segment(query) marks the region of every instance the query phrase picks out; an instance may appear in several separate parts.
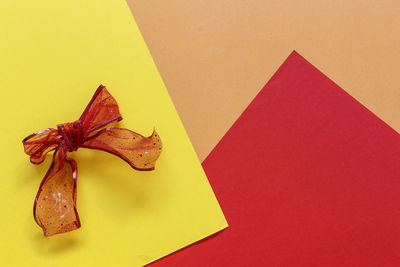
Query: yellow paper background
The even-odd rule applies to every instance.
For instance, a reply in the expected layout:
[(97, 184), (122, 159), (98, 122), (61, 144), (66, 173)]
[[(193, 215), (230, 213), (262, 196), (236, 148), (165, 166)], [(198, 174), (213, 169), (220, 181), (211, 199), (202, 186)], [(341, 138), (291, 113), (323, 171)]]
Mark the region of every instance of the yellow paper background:
[[(0, 201), (0, 266), (137, 266), (146, 264), (187, 245), (225, 228), (227, 224), (185, 131), (135, 23), (124, 0), (10, 1), (0, 2), (0, 52), (1, 128), (0, 143), (2, 152), (0, 156), (1, 172)], [(81, 149), (70, 154), (78, 163), (78, 210), (83, 228), (70, 233), (44, 238), (40, 229), (33, 220), (32, 206), (39, 184), (51, 162), (49, 155), (43, 164), (38, 166), (30, 164), (28, 156), (23, 153), (22, 139), (33, 132), (77, 119), (100, 83), (104, 84), (118, 101), (124, 119), (119, 125), (149, 136), (154, 126), (163, 140), (164, 149), (154, 171), (142, 172), (134, 170), (121, 159), (104, 152)]]

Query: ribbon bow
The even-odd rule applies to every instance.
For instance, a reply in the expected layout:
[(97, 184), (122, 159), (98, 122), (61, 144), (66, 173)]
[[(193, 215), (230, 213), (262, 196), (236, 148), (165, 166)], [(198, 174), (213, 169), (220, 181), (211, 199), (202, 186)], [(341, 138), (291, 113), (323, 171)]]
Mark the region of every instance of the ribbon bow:
[(38, 164), (43, 162), (47, 153), (54, 150), (52, 163), (41, 183), (34, 202), (34, 219), (43, 230), (45, 237), (74, 230), (81, 226), (76, 207), (77, 165), (74, 159), (68, 157), (67, 153), (83, 148), (98, 149), (108, 152), (120, 157), (137, 170), (150, 170), (154, 169), (155, 162), (161, 153), (162, 147), (160, 139), (155, 130), (148, 138), (127, 129), (106, 126), (114, 122), (122, 120), (116, 100), (111, 95), (104, 86), (100, 85), (90, 102), (79, 119), (75, 122), (56, 125), (58, 129), (48, 128), (30, 135), (23, 140), (25, 153), (29, 155), (31, 163)]

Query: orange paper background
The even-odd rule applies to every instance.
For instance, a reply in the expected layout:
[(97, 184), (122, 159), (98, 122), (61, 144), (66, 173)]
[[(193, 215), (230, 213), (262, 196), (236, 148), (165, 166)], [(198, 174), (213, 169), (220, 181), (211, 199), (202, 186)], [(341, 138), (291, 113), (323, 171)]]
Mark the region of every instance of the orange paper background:
[(370, 1), (320, 1), (314, 0), (302, 1), (276, 0), (272, 1), (256, 0), (201, 0), (127, 0), (134, 16), (197, 152), (202, 161), (290, 52), (295, 49), (312, 62), (321, 70), (395, 129), (400, 131), (400, 2), (396, 0)]

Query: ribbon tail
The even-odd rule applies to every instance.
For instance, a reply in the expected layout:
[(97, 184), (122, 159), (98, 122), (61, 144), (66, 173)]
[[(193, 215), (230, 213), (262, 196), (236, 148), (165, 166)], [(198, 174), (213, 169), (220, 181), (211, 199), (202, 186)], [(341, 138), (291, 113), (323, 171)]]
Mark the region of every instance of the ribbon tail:
[(162, 150), (162, 145), (161, 140), (157, 133), (154, 130), (151, 136), (145, 137), (139, 134), (124, 128), (109, 127), (101, 130), (86, 140), (81, 147), (103, 150), (118, 156), (130, 164), (134, 168), (140, 170), (150, 170), (154, 169), (155, 163), (159, 156)]
[(57, 234), (71, 231), (80, 228), (80, 222), (76, 207), (76, 199), (77, 173), (76, 162), (72, 159), (67, 157), (67, 150), (65, 146), (61, 144), (56, 149), (53, 156), (53, 161), (50, 167), (41, 183), (34, 202), (34, 218), (37, 223), (43, 230), (45, 236), (51, 236)]

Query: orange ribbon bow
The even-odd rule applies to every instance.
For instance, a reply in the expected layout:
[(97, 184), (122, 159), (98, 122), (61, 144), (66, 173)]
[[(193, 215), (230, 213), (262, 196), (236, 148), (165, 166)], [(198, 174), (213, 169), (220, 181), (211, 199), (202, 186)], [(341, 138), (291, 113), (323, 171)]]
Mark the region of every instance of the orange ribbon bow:
[(23, 140), (25, 153), (29, 155), (31, 163), (38, 164), (43, 162), (47, 153), (54, 150), (52, 163), (41, 183), (34, 202), (34, 219), (43, 230), (45, 237), (74, 230), (81, 226), (76, 207), (77, 165), (73, 159), (68, 157), (67, 153), (83, 148), (98, 149), (117, 155), (138, 170), (152, 170), (162, 150), (160, 138), (155, 131), (148, 138), (127, 129), (106, 126), (114, 122), (122, 120), (116, 100), (111, 95), (104, 86), (100, 85), (90, 102), (79, 119), (74, 122), (57, 125), (57, 129), (49, 128), (30, 135)]

